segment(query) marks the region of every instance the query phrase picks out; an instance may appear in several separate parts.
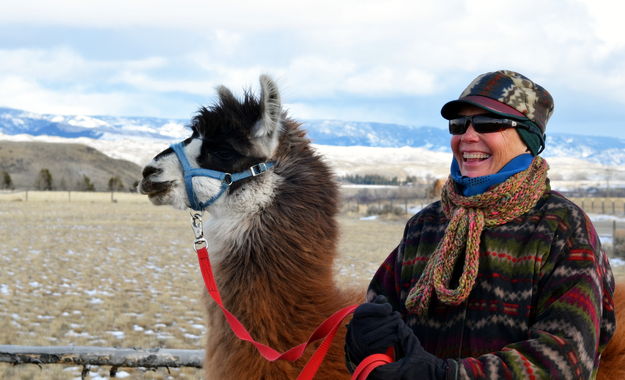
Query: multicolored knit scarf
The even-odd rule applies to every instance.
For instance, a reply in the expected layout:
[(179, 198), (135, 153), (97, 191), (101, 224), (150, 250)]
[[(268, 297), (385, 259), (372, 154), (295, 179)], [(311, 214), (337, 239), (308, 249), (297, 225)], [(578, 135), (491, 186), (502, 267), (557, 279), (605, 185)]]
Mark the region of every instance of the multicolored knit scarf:
[[(408, 295), (405, 304), (407, 309), (419, 315), (425, 315), (434, 290), (440, 302), (457, 305), (466, 300), (476, 281), (479, 263), (481, 234), (484, 228), (500, 225), (508, 222), (532, 209), (546, 191), (548, 164), (541, 157), (536, 156), (529, 168), (512, 176), (504, 182), (481, 194), (466, 197), (457, 192), (453, 181), (450, 176), (444, 187), (441, 196), (443, 211), (450, 221), (446, 229), (444, 236), (429, 259), (421, 276)], [(457, 288), (449, 289), (452, 273), (463, 248), (465, 256), (463, 272), (460, 277)]]

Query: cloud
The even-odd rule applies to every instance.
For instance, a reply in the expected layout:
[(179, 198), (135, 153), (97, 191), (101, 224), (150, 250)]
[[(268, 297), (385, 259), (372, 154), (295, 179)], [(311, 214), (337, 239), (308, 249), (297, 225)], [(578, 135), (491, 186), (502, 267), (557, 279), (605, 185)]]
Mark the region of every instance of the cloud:
[(66, 89), (62, 91), (51, 90), (41, 86), (35, 81), (13, 76), (0, 77), (0, 104), (13, 108), (44, 113), (77, 114), (100, 114), (103, 109), (113, 110), (124, 109), (131, 97), (120, 93), (86, 93), (78, 89)]
[(78, 77), (82, 77), (95, 70), (77, 53), (69, 49), (61, 47), (62, 48), (44, 49), (0, 49), (0, 73), (9, 73), (29, 78), (44, 78), (51, 81), (64, 80), (71, 80)]
[[(625, 73), (625, 28), (620, 19), (625, 4), (604, 0), (532, 0), (514, 3), (498, 0), (390, 0), (382, 2), (367, 0), (346, 0), (235, 2), (184, 0), (173, 3), (163, 0), (105, 0), (79, 1), (3, 0), (0, 22), (8, 32), (0, 33), (0, 84), (0, 104), (35, 104), (43, 109), (90, 111), (94, 113), (151, 112), (159, 116), (186, 102), (199, 103), (214, 95), (214, 87), (223, 83), (235, 92), (256, 86), (260, 73), (269, 73), (279, 82), (284, 98), (306, 117), (333, 115), (383, 121), (406, 118), (408, 114), (388, 99), (447, 98), (457, 95), (468, 82), (481, 72), (503, 68), (519, 71), (547, 87), (559, 99), (570, 95), (616, 100), (625, 105)], [(22, 47), (15, 48), (14, 36), (19, 34)]]

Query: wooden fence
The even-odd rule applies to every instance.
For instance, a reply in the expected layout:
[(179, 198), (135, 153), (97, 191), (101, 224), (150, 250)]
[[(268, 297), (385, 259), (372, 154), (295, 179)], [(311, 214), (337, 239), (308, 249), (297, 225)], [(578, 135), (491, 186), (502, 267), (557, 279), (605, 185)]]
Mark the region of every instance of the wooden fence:
[(118, 369), (122, 367), (161, 368), (188, 367), (201, 368), (204, 355), (204, 350), (122, 348), (83, 346), (34, 346), (0, 345), (0, 362), (15, 364), (58, 364), (83, 366), (82, 379), (86, 378), (89, 366), (111, 366), (110, 376), (115, 377)]
[[(148, 197), (142, 194), (125, 192), (91, 192), (69, 191), (35, 191), (31, 190), (9, 191), (0, 191), (0, 201), (57, 201), (80, 202), (126, 202), (149, 203)], [(344, 207), (364, 214), (371, 206), (378, 211), (399, 210), (409, 215), (409, 209), (420, 208), (436, 200), (423, 198), (397, 199), (380, 196), (376, 199), (358, 200), (353, 198), (343, 200)], [(608, 198), (591, 197), (581, 198), (569, 198), (588, 213), (603, 214), (619, 216), (625, 216), (625, 198), (614, 197)]]
[(615, 215), (625, 215), (625, 199), (621, 198), (572, 198), (570, 199), (588, 213)]
[(148, 197), (142, 194), (125, 192), (94, 192), (72, 191), (45, 191), (24, 190), (20, 191), (0, 191), (0, 201), (23, 202), (36, 202), (40, 201), (55, 202), (91, 202), (95, 203), (100, 202), (118, 202), (149, 203)]

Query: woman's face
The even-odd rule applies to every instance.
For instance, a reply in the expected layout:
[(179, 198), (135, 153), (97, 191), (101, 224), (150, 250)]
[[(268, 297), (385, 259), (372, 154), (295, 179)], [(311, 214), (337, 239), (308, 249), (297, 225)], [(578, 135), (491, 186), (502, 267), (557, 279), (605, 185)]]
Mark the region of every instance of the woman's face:
[[(514, 128), (508, 128), (500, 132), (486, 133), (481, 134), (476, 132), (471, 124), (463, 135), (452, 135), (451, 140), (451, 148), (455, 158), (459, 165), (460, 171), (463, 176), (472, 177), (476, 177), (495, 174), (512, 159), (519, 155), (527, 152), (527, 148)], [(488, 112), (475, 106), (467, 105), (459, 111), (459, 116), (470, 116), (480, 114), (488, 114)]]

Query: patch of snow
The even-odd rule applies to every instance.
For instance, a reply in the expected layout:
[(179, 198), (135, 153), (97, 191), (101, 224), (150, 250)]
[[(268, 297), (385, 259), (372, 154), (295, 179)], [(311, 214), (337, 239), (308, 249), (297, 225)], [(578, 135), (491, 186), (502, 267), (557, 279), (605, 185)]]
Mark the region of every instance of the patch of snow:
[(621, 258), (610, 258), (610, 265), (614, 267), (621, 266), (625, 265), (625, 260)]
[(592, 222), (603, 221), (608, 221), (625, 222), (625, 217), (619, 216), (600, 214), (588, 214), (588, 215)]
[(360, 220), (365, 221), (371, 221), (376, 220), (378, 219), (378, 215), (370, 215), (372, 216), (361, 217)]
[(122, 331), (107, 331), (108, 334), (112, 335), (118, 339), (124, 339), (125, 337), (125, 333)]

